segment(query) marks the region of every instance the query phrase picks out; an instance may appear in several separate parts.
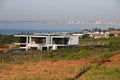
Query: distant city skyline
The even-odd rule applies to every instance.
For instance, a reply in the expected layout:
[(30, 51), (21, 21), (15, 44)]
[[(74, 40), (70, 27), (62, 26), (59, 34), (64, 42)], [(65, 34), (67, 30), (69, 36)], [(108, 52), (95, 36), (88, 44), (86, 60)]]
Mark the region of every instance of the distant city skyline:
[[(118, 0), (1, 0), (0, 3), (0, 20), (19, 20), (17, 21), (26, 20), (38, 20), (55, 21), (61, 21), (74, 20), (91, 21), (103, 20), (107, 22), (107, 21), (114, 22), (120, 22), (120, 7), (119, 5), (120, 1)], [(102, 23), (99, 21), (95, 23), (98, 24)]]
[(66, 24), (70, 25), (68, 24), (81, 25), (88, 25), (89, 26), (94, 25), (98, 26), (96, 25), (101, 25), (101, 26), (103, 25), (106, 26), (104, 25), (109, 26), (120, 26), (120, 22), (110, 21), (106, 21), (99, 19), (100, 20), (92, 21), (88, 21), (76, 20), (72, 20), (58, 21), (53, 21), (39, 20), (20, 20), (22, 21), (18, 20), (0, 20), (0, 23), (8, 23), (6, 24), (11, 23), (31, 23), (36, 25), (37, 24)]

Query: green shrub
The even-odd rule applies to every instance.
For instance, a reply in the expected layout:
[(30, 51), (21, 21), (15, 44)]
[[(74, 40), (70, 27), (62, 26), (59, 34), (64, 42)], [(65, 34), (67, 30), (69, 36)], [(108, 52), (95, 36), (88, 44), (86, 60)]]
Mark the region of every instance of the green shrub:
[(110, 53), (105, 53), (99, 56), (101, 57), (99, 58), (103, 59), (111, 57), (116, 54)]
[(90, 53), (86, 50), (81, 50), (78, 52), (78, 56), (81, 56), (79, 57), (84, 58), (90, 56)]
[(66, 57), (66, 59), (70, 60), (74, 59), (75, 60), (88, 57), (89, 55), (90, 57), (90, 53), (86, 50), (80, 50), (80, 51), (68, 54)]
[(0, 44), (9, 44), (13, 42), (19, 42), (19, 38), (17, 38), (12, 35), (4, 35), (0, 34)]

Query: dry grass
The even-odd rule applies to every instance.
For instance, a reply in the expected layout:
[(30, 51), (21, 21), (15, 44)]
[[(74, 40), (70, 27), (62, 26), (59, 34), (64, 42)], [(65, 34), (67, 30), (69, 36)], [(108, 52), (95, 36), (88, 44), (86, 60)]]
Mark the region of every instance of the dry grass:
[(81, 77), (81, 78), (77, 80), (120, 80), (120, 54), (119, 54), (114, 56), (109, 58), (108, 60), (112, 61), (111, 62), (107, 62), (100, 66), (96, 66), (92, 67), (92, 69), (82, 76)]
[(45, 61), (33, 62), (26, 62), (22, 64), (13, 64), (1, 63), (0, 66), (0, 80), (32, 80), (69, 80), (76, 76), (79, 72), (81, 72), (84, 67), (88, 66), (92, 66), (92, 67), (89, 71), (84, 74), (78, 79), (77, 80), (109, 80), (119, 80), (120, 78), (120, 54), (116, 55), (114, 55), (114, 56), (107, 59), (111, 61), (110, 62), (106, 62), (100, 66), (96, 63), (92, 63), (91, 60), (86, 59), (76, 60), (60, 60), (55, 62), (44, 60)]
[(66, 61), (62, 60), (64, 61), (58, 61), (54, 62), (48, 61), (30, 62), (27, 62), (23, 64), (8, 64), (2, 63), (0, 66), (0, 80), (9, 80), (7, 79), (12, 80), (31, 80), (29, 79), (34, 80), (59, 80), (57, 79), (62, 80), (64, 80), (70, 78), (72, 78), (77, 75), (80, 71), (80, 70), (82, 67), (90, 64), (89, 61), (90, 60), (64, 60)]

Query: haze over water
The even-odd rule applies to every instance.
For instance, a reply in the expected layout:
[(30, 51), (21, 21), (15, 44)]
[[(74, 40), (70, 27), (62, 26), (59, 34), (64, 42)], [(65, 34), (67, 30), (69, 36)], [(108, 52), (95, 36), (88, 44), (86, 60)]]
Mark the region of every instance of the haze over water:
[(99, 28), (103, 30), (110, 28), (115, 28), (119, 29), (120, 27), (120, 26), (99, 26), (101, 25), (97, 26), (87, 25), (82, 25), (68, 24), (41, 24), (27, 23), (0, 23), (0, 26), (2, 26), (1, 30), (0, 28), (0, 33), (5, 34), (17, 34), (22, 32), (29, 33), (27, 32), (32, 33), (36, 33), (40, 32), (45, 33), (52, 32), (52, 33), (56, 32), (54, 33), (65, 32), (79, 32), (83, 30), (84, 29), (88, 29), (92, 30), (94, 28)]
[[(0, 0), (0, 21), (40, 21), (67, 21), (72, 20), (89, 21), (95, 21), (100, 20), (108, 22), (114, 22), (120, 24), (120, 5), (119, 7), (120, 0)], [(108, 26), (104, 25), (100, 26), (86, 25), (75, 25), (57, 24), (43, 24), (25, 23), (0, 23), (0, 33), (7, 34), (12, 34), (22, 32), (62, 32), (74, 32), (78, 31), (78, 32), (84, 29), (89, 29), (96, 28), (107, 29), (110, 27), (116, 28), (120, 28), (119, 26)]]

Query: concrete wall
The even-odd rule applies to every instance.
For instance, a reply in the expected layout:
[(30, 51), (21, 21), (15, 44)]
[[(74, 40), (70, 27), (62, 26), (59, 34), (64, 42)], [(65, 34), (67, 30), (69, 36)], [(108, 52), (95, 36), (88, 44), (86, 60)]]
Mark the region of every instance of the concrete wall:
[(77, 36), (70, 36), (69, 45), (78, 45), (79, 43), (79, 37)]
[[(47, 36), (43, 36), (29, 35), (24, 36), (26, 35), (23, 36), (22, 34), (21, 36), (19, 35), (16, 37), (22, 37), (27, 38), (24, 40), (26, 40), (24, 44), (25, 45), (27, 46), (23, 47), (21, 45), (21, 49), (25, 49), (26, 51), (31, 48), (37, 48), (38, 50), (42, 50), (42, 48), (45, 48), (49, 50), (49, 46), (50, 47), (54, 50), (57, 49), (57, 46), (61, 46), (62, 47), (72, 45), (78, 45), (79, 43), (79, 36), (64, 35), (54, 36), (55, 35), (50, 36), (49, 34), (49, 36), (45, 35)], [(54, 38), (58, 40), (55, 41), (59, 44), (54, 44), (53, 41)], [(39, 42), (39, 39), (43, 41)], [(58, 42), (56, 41), (60, 41), (60, 45)], [(37, 42), (35, 40), (36, 38)], [(22, 44), (21, 42), (20, 44)]]

